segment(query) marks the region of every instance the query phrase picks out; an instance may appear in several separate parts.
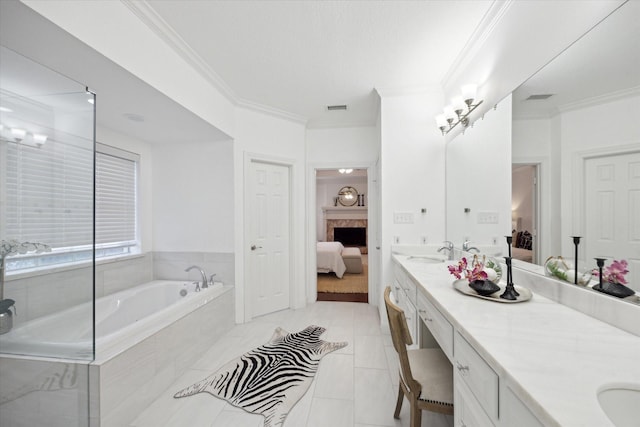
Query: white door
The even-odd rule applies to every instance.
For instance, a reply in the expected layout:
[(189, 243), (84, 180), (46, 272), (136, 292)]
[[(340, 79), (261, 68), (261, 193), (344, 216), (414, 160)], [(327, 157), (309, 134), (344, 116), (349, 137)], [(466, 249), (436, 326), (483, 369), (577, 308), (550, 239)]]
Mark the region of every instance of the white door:
[(594, 257), (604, 257), (612, 259), (626, 259), (629, 263), (629, 272), (627, 279), (629, 286), (640, 292), (640, 152), (587, 159), (585, 163), (586, 229), (586, 264), (595, 266)]
[(253, 161), (250, 168), (250, 204), (248, 212), (249, 234), (247, 289), (251, 304), (250, 315), (254, 317), (288, 308), (290, 304), (290, 286), (289, 215), (289, 168), (285, 166)]

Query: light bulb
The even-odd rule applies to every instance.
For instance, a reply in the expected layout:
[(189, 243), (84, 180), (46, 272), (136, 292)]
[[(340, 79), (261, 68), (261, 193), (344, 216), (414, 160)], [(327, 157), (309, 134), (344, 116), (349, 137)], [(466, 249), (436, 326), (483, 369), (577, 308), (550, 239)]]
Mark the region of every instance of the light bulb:
[(15, 139), (19, 141), (23, 139), (25, 137), (26, 133), (27, 132), (23, 129), (17, 128), (13, 128), (12, 127), (11, 132)]
[(44, 144), (47, 140), (48, 139), (47, 135), (41, 134), (35, 134), (34, 132), (33, 137), (34, 141), (38, 144), (40, 145)]
[(440, 114), (435, 117), (436, 123), (439, 128), (445, 127), (447, 126), (447, 122), (446, 118), (444, 114)]
[(464, 101), (461, 95), (453, 98), (451, 102), (455, 112), (459, 115), (462, 113), (467, 106)]
[(477, 89), (477, 85), (475, 84), (469, 84), (461, 86), (462, 96), (463, 100), (467, 103), (467, 105), (471, 104), (476, 97)]
[(447, 121), (454, 121), (457, 117), (456, 112), (455, 114), (454, 108), (450, 105), (444, 107), (444, 116)]

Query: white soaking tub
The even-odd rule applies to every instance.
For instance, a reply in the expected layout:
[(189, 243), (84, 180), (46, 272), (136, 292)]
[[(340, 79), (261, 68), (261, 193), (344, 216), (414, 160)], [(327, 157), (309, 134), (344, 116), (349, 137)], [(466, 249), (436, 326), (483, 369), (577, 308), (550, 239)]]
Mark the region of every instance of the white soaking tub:
[[(221, 283), (196, 291), (196, 285), (190, 282), (159, 280), (151, 282), (96, 299), (95, 308), (95, 361), (104, 360), (121, 352), (216, 298), (224, 289)], [(92, 312), (90, 302), (30, 321), (15, 328), (10, 332), (0, 336), (0, 351), (5, 353), (92, 360), (93, 344)]]
[[(28, 372), (39, 369), (45, 362), (48, 378), (70, 378), (68, 387), (79, 392), (72, 395), (68, 389), (47, 393), (55, 402), (78, 406), (79, 396), (89, 396), (88, 414), (92, 425), (103, 427), (130, 425), (135, 418), (203, 355), (218, 340), (235, 325), (235, 305), (233, 287), (219, 284), (198, 291), (192, 282), (156, 280), (96, 300), (95, 358), (92, 358), (92, 308), (90, 302), (55, 314), (28, 321), (0, 337), (0, 366), (13, 372), (24, 368)], [(5, 381), (0, 383), (0, 397), (40, 398), (39, 393), (24, 394), (18, 383), (14, 384)], [(45, 410), (33, 425), (69, 426), (68, 419), (55, 417)], [(14, 413), (6, 412), (4, 416), (11, 426), (12, 417), (20, 418), (22, 412), (18, 410)], [(19, 354), (49, 356), (43, 357), (19, 356)], [(87, 411), (86, 403), (79, 411)]]

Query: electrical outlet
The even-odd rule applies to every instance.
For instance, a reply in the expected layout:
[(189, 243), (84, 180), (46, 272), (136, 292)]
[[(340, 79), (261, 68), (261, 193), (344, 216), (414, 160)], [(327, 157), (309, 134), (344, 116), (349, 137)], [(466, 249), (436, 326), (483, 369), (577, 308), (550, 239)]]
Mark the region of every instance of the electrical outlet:
[(421, 243), (423, 244), (427, 244), (427, 238), (426, 236), (422, 236), (421, 239)]
[(399, 236), (394, 236), (393, 239), (394, 244), (399, 244), (400, 241)]

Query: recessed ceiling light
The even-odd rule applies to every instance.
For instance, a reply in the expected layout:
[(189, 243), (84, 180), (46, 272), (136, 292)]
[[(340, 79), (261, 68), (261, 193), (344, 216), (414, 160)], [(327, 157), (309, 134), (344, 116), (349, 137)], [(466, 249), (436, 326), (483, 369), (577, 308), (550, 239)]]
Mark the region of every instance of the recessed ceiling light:
[(144, 122), (145, 120), (144, 116), (138, 114), (132, 113), (124, 113), (123, 116), (132, 121), (137, 122)]
[(347, 110), (347, 105), (329, 105), (328, 107), (327, 105), (327, 110), (330, 111), (343, 110)]

